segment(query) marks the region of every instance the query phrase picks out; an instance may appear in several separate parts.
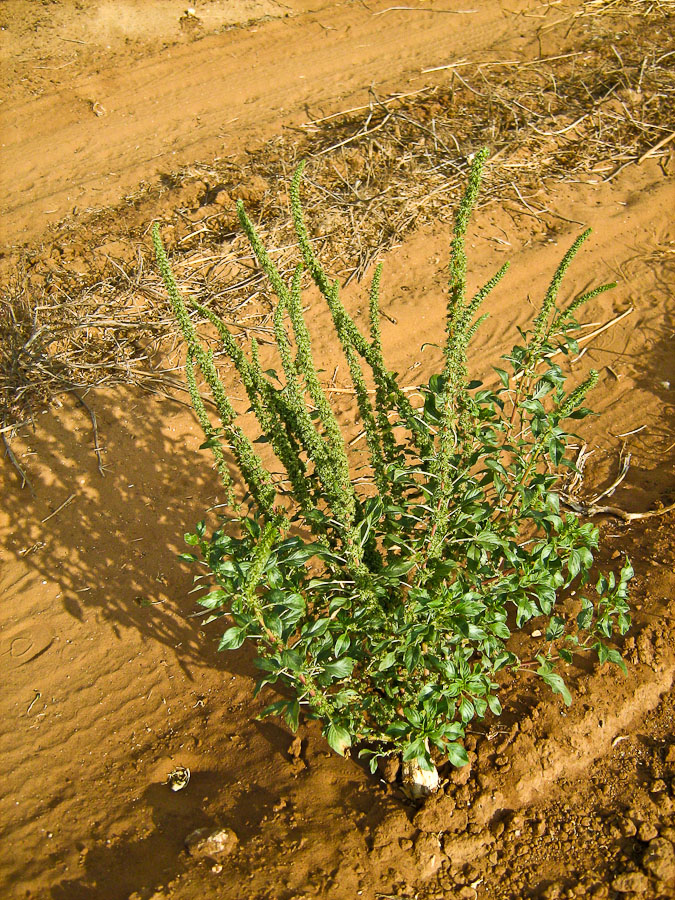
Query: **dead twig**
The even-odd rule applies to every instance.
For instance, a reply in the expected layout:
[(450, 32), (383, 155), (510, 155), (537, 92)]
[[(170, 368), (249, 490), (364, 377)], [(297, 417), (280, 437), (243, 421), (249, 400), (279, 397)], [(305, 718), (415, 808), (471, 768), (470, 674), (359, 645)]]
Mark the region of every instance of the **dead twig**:
[(587, 502), (589, 506), (593, 507), (597, 505), (600, 500), (611, 495), (626, 477), (630, 466), (632, 455), (625, 452), (625, 445), (621, 448), (620, 461), (620, 470), (614, 482), (605, 490)]
[(55, 510), (46, 517), (41, 520), (41, 525), (45, 523), (55, 516), (61, 511), (77, 496), (73, 493)]
[(88, 413), (90, 417), (92, 425), (94, 442), (94, 452), (96, 453), (97, 461), (97, 465), (99, 472), (102, 477), (105, 475), (101, 457), (102, 449), (99, 444), (97, 422), (96, 416), (94, 411), (77, 392), (76, 390), (71, 391), (79, 403)]
[(395, 6), (373, 13), (373, 17), (380, 16), (390, 12), (397, 11), (427, 12), (441, 14), (453, 14), (458, 15), (471, 14), (475, 14), (478, 10), (454, 10), (440, 9), (429, 7)]
[(4, 430), (2, 433), (2, 438), (5, 448), (7, 456), (21, 478), (21, 488), (27, 486), (34, 499), (36, 495), (31, 482), (15, 455), (10, 445), (7, 434)]
[(643, 512), (629, 512), (615, 506), (600, 506), (582, 503), (578, 501), (566, 494), (562, 494), (561, 498), (565, 505), (566, 505), (575, 512), (586, 517), (592, 517), (598, 515), (610, 515), (619, 518), (628, 523), (634, 521), (663, 515), (675, 510), (675, 503), (659, 509)]

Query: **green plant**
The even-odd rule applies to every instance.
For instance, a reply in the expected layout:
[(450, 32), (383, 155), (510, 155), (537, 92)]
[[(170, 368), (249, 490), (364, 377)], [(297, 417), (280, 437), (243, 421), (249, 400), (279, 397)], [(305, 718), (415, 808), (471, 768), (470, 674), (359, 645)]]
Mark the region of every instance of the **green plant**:
[[(246, 391), (260, 433), (285, 471), (274, 477), (238, 424), (210, 352), (203, 348), (175, 282), (156, 225), (153, 234), (158, 263), (187, 346), (186, 376), (195, 408), (235, 513), (208, 537), (203, 520), (185, 539), (201, 555), (183, 554), (184, 560), (202, 561), (219, 586), (198, 600), (209, 619), (229, 618), (219, 649), (238, 649), (246, 639), (254, 643), (262, 676), (256, 689), (281, 682), (290, 690), (262, 713), (281, 715), (294, 730), (302, 713), (320, 719), (328, 744), (343, 756), (356, 743), (374, 771), (379, 758), (395, 754), (426, 771), (434, 770), (432, 753), (460, 766), (468, 760), (461, 741), (472, 719), (501, 712), (497, 676), (528, 664), (569, 705), (571, 698), (556, 665), (572, 663), (572, 654), (588, 650), (623, 667), (619, 652), (606, 642), (629, 627), (627, 584), (632, 574), (631, 564), (588, 585), (599, 530), (560, 508), (559, 486), (562, 470), (574, 468), (563, 423), (589, 414), (582, 401), (598, 379), (595, 371), (570, 392), (553, 353), (574, 351), (575, 313), (585, 302), (614, 285), (602, 285), (561, 307), (557, 295), (564, 274), (589, 231), (577, 238), (558, 267), (534, 323), (495, 371), (498, 381), (493, 388), (468, 379), (467, 348), (483, 317), (476, 318), (481, 302), (507, 271), (505, 265), (474, 297), (467, 297), (464, 239), (487, 153), (481, 150), (474, 158), (467, 189), (457, 214), (451, 249), (443, 368), (423, 388), (424, 406), (415, 409), (385, 362), (380, 335), (378, 299), (382, 267), (375, 270), (369, 297), (369, 335), (364, 335), (341, 303), (338, 282), (329, 279), (316, 258), (305, 228), (299, 194), (303, 165), (297, 169), (290, 191), (293, 218), (302, 258), (289, 285), (284, 282), (240, 203), (238, 214), (254, 253), (277, 298), (274, 329), (282, 373), (262, 369), (255, 339), (247, 356), (218, 317), (194, 301), (190, 304), (215, 327)], [(301, 302), (302, 270), (307, 269), (327, 303), (350, 372), (367, 443), (369, 478), (353, 481), (345, 439), (316, 371)], [(509, 637), (534, 618), (544, 621), (539, 654), (525, 664), (508, 645)], [(221, 423), (214, 427), (198, 390), (197, 368), (211, 392)], [(249, 489), (244, 501), (237, 499), (228, 453)], [(573, 587), (582, 593), (573, 612), (567, 604)]]

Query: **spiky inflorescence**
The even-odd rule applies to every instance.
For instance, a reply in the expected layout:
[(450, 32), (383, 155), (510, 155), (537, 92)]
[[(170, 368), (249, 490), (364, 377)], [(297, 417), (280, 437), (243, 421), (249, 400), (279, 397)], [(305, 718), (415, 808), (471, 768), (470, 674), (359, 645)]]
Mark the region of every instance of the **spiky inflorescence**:
[(438, 448), (432, 466), (435, 483), (433, 500), (434, 510), (432, 529), (429, 545), (429, 559), (441, 556), (449, 523), (453, 474), (456, 467), (457, 451), (465, 445), (465, 433), (468, 429), (465, 413), (467, 389), (467, 365), (466, 354), (468, 343), (480, 323), (471, 321), (482, 302), (507, 271), (504, 265), (470, 301), (466, 302), (466, 266), (465, 239), (469, 218), (476, 201), (480, 187), (483, 167), (489, 152), (485, 147), (474, 155), (467, 188), (456, 215), (453, 239), (451, 245), (443, 377), (444, 381), (442, 418)]
[(571, 415), (580, 405), (586, 396), (596, 385), (598, 381), (599, 375), (597, 370), (591, 369), (587, 377), (568, 397), (560, 406), (558, 410), (558, 415), (559, 419), (563, 419)]
[(617, 287), (617, 282), (612, 282), (597, 287), (587, 292), (580, 295), (555, 317), (552, 327), (554, 329), (559, 327), (563, 324), (569, 322), (580, 307), (600, 294)]
[[(396, 443), (389, 415), (392, 409), (389, 390), (381, 378), (375, 378), (375, 402), (377, 413), (377, 427), (381, 436), (382, 452), (385, 464), (392, 463), (398, 456)], [(371, 344), (371, 351), (379, 369), (384, 371), (385, 367), (382, 348), (380, 326), (379, 295), (383, 266), (380, 262), (376, 268), (372, 279), (369, 297), (369, 317)]]
[(426, 430), (420, 423), (414, 409), (400, 387), (394, 375), (386, 369), (380, 352), (369, 343), (361, 333), (353, 320), (344, 307), (332, 283), (318, 262), (312, 248), (305, 225), (299, 193), (299, 188), (305, 162), (299, 164), (292, 182), (290, 192), (292, 215), (297, 238), (306, 265), (315, 283), (328, 303), (335, 327), (339, 334), (345, 335), (353, 349), (365, 360), (372, 371), (376, 386), (380, 389), (382, 398), (386, 401), (385, 412), (395, 412), (411, 433), (411, 438), (421, 455), (425, 457), (432, 455), (433, 445)]
[(568, 268), (581, 246), (591, 233), (591, 229), (587, 228), (582, 234), (578, 236), (564, 256), (555, 273), (547, 291), (541, 308), (533, 324), (533, 336), (530, 346), (531, 352), (535, 357), (548, 336), (550, 329), (550, 320), (552, 311), (555, 307), (558, 292), (564, 276)]
[[(385, 496), (388, 492), (388, 486), (380, 437), (370, 401), (362, 369), (352, 342), (349, 331), (344, 325), (344, 319), (338, 315), (336, 323), (336, 328), (340, 342), (346, 357), (363, 425), (370, 454), (375, 483), (381, 495)], [(334, 283), (331, 301), (335, 304), (338, 298), (339, 285)]]
[(192, 351), (188, 350), (185, 365), (186, 378), (189, 394), (199, 422), (216, 461), (216, 465), (226, 491), (227, 502), (233, 507), (239, 508), (234, 494), (234, 485), (228, 469), (222, 446), (217, 436), (218, 432), (213, 427), (197, 385)]
[[(234, 424), (236, 414), (228, 399), (213, 361), (212, 353), (205, 350), (199, 340), (181, 295), (178, 289), (160, 237), (158, 223), (152, 229), (152, 237), (159, 268), (167, 290), (168, 296), (192, 358), (198, 365), (211, 391), (223, 428), (224, 433), (232, 449), (236, 461), (249, 489), (262, 513), (268, 515), (272, 512), (276, 494), (271, 476), (264, 466), (249, 440), (239, 427)], [(213, 434), (206, 434), (209, 439)]]
[[(343, 439), (339, 427), (321, 386), (313, 363), (309, 338), (304, 322), (299, 301), (299, 291), (302, 268), (296, 269), (293, 286), (289, 291), (276, 267), (267, 253), (253, 225), (246, 214), (243, 205), (238, 203), (238, 215), (252, 248), (278, 299), (274, 320), (275, 337), (286, 379), (285, 393), (298, 426), (297, 436), (314, 463), (325, 493), (334, 500), (336, 515), (348, 525), (353, 521), (355, 513), (355, 498), (349, 475), (349, 464)], [(317, 407), (326, 435), (321, 435), (314, 425), (304, 397), (301, 376), (313, 401)], [(283, 319), (285, 311), (289, 313), (298, 344), (297, 359), (293, 360), (290, 344), (284, 330)]]
[(263, 435), (269, 438), (275, 453), (285, 468), (292, 486), (293, 493), (305, 514), (313, 508), (308, 491), (305, 467), (290, 439), (274, 398), (275, 391), (262, 373), (257, 354), (257, 345), (252, 338), (252, 359), (250, 363), (221, 318), (207, 308), (192, 299), (190, 304), (215, 326), (223, 343), (223, 347), (238, 371)]
[(296, 365), (303, 377), (309, 394), (319, 413), (320, 418), (326, 433), (326, 437), (336, 478), (343, 490), (351, 491), (351, 485), (347, 452), (342, 433), (331, 406), (320, 383), (313, 358), (309, 333), (302, 313), (301, 296), (301, 279), (303, 267), (300, 263), (296, 268), (288, 303), (288, 311), (295, 337), (297, 350)]

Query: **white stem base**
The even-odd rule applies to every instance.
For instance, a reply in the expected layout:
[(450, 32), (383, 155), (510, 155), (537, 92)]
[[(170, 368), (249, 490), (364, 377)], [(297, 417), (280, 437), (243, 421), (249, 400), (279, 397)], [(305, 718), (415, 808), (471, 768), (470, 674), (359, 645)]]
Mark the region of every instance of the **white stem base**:
[(410, 799), (415, 800), (419, 800), (424, 798), (438, 790), (439, 786), (439, 777), (437, 769), (434, 766), (432, 770), (423, 769), (417, 760), (411, 760), (402, 762), (402, 774), (403, 790)]

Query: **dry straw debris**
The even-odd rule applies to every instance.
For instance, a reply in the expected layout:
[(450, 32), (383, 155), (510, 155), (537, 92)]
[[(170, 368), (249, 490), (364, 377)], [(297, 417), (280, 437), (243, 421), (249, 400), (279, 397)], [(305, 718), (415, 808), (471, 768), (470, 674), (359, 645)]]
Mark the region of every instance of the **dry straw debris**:
[[(541, 204), (546, 181), (611, 181), (626, 167), (654, 157), (666, 168), (673, 147), (672, 106), (675, 91), (674, 52), (664, 49), (663, 36), (675, 13), (675, 3), (632, 0), (589, 0), (569, 23), (578, 33), (575, 51), (536, 60), (449, 61), (445, 85), (381, 99), (373, 91), (367, 106), (316, 119), (273, 140), (256, 158), (190, 166), (126, 202), (126, 208), (172, 204), (163, 219), (175, 275), (181, 290), (216, 312), (245, 335), (252, 331), (263, 341), (270, 337), (271, 311), (262, 274), (237, 227), (233, 201), (242, 196), (263, 226), (259, 230), (283, 275), (290, 273), (293, 252), (282, 188), (300, 157), (309, 159), (305, 205), (309, 231), (319, 235), (315, 251), (333, 262), (331, 274), (346, 282), (364, 277), (377, 257), (401, 241), (412, 229), (433, 221), (448, 221), (466, 178), (472, 151), (487, 142), (493, 150), (488, 166), (490, 190), (482, 202), (497, 201), (514, 214), (535, 218), (544, 225), (562, 217)], [(65, 223), (55, 237), (61, 249), (48, 260), (27, 254), (0, 302), (0, 427), (4, 436), (62, 392), (125, 382), (174, 395), (179, 385), (173, 373), (182, 366), (174, 329), (155, 274), (147, 263), (150, 242), (142, 227), (122, 235), (121, 243), (136, 249), (133, 255), (111, 251), (103, 261), (84, 250), (74, 260), (69, 246), (83, 240), (76, 225)], [(83, 228), (106, 239), (119, 225), (119, 209), (93, 212)]]

